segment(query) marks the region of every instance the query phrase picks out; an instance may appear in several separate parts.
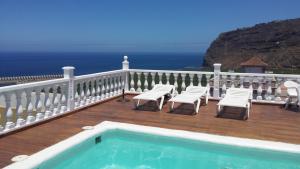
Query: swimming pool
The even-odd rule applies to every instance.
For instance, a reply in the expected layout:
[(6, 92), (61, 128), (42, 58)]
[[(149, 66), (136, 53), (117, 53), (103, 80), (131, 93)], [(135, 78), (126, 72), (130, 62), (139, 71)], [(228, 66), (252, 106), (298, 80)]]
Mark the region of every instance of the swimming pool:
[(289, 169), (300, 168), (300, 146), (296, 145), (283, 143), (248, 139), (237, 138), (184, 131), (166, 129), (136, 125), (112, 122), (104, 122), (94, 127), (95, 128), (91, 130), (84, 131), (72, 137), (33, 155), (23, 161), (14, 163), (6, 168), (36, 168), (40, 169), (49, 168), (61, 169), (65, 168), (116, 169), (186, 169), (198, 168), (211, 169), (217, 168), (226, 169), (249, 168), (261, 169), (259, 168)]

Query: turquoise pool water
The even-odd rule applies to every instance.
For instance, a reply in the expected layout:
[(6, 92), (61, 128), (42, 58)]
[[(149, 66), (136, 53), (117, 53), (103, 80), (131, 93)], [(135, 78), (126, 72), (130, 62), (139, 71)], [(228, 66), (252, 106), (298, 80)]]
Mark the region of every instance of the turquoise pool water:
[(85, 168), (94, 169), (300, 169), (300, 154), (285, 153), (258, 149), (246, 148), (203, 142), (172, 138), (153, 135), (149, 135), (119, 130), (112, 130), (101, 134), (101, 139), (91, 138), (54, 158), (42, 164), (38, 169), (49, 168), (62, 169), (66, 168), (71, 169), (81, 169)]

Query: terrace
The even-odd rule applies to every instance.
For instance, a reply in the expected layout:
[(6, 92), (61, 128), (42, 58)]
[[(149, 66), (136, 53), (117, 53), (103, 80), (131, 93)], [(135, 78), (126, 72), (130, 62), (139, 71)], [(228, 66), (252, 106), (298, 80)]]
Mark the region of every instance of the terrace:
[[(293, 109), (286, 110), (282, 108), (286, 96), (286, 92), (282, 84), (287, 80), (294, 80), (300, 82), (300, 75), (262, 74), (238, 73), (221, 72), (221, 64), (215, 64), (214, 72), (182, 71), (129, 69), (129, 63), (124, 56), (123, 69), (80, 76), (74, 76), (74, 67), (64, 67), (64, 78), (60, 79), (2, 87), (0, 89), (2, 108), (0, 132), (0, 168), (12, 162), (9, 160), (14, 156), (22, 154), (32, 154), (71, 136), (81, 131), (83, 126), (91, 126), (104, 121), (116, 121), (168, 128), (201, 132), (230, 136), (268, 140), (300, 144), (300, 113)], [(165, 105), (162, 111), (153, 110), (155, 104), (145, 103), (140, 110), (133, 109), (132, 96), (150, 89), (157, 83), (174, 84), (178, 93), (190, 85), (201, 85), (210, 87), (210, 100), (208, 105), (200, 107), (199, 113), (195, 115), (191, 106), (187, 105), (181, 105), (171, 113)], [(238, 109), (227, 109), (219, 119), (215, 117), (217, 100), (225, 94), (226, 89), (231, 87), (249, 88), (253, 90), (253, 97), (254, 103), (248, 120), (244, 121), (242, 117), (244, 112)], [(122, 102), (123, 89), (128, 102)]]

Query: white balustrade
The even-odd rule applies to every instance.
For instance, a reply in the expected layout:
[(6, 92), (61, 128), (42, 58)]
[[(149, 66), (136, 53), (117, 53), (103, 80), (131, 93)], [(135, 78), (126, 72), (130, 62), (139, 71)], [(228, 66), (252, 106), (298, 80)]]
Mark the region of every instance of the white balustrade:
[(64, 78), (9, 86), (0, 87), (0, 98), (2, 102), (0, 105), (3, 110), (1, 118), (3, 122), (0, 126), (0, 134), (4, 133), (58, 116), (67, 112), (82, 108), (98, 102), (120, 95), (123, 90), (127, 93), (131, 92), (138, 93), (147, 91), (152, 88), (156, 83), (163, 84), (171, 84), (175, 86), (175, 92), (179, 93), (189, 85), (207, 86), (210, 90), (211, 98), (218, 99), (226, 94), (226, 89), (231, 87), (248, 88), (253, 91), (253, 97), (254, 101), (269, 103), (283, 103), (284, 99), (282, 89), (283, 83), (287, 80), (292, 80), (300, 82), (300, 75), (268, 74), (237, 73), (227, 72), (221, 72), (221, 64), (214, 64), (214, 72), (194, 71), (151, 70), (139, 69), (129, 69), (128, 57), (125, 55), (122, 69), (118, 70), (77, 76), (74, 76), (74, 67), (64, 67)]

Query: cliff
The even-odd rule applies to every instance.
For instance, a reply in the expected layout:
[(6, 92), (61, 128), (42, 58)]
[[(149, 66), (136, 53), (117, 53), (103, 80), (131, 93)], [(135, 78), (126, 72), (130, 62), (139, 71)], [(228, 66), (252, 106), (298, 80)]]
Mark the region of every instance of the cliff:
[(300, 68), (300, 18), (294, 19), (278, 21), (274, 21), (267, 23), (258, 24), (252, 27), (239, 29), (232, 31), (222, 33), (212, 42), (205, 55), (205, 65), (211, 66), (215, 63), (222, 63), (222, 67), (226, 69), (233, 69), (240, 68), (240, 64), (254, 56), (259, 57), (271, 67), (274, 68), (288, 68), (295, 67)]

